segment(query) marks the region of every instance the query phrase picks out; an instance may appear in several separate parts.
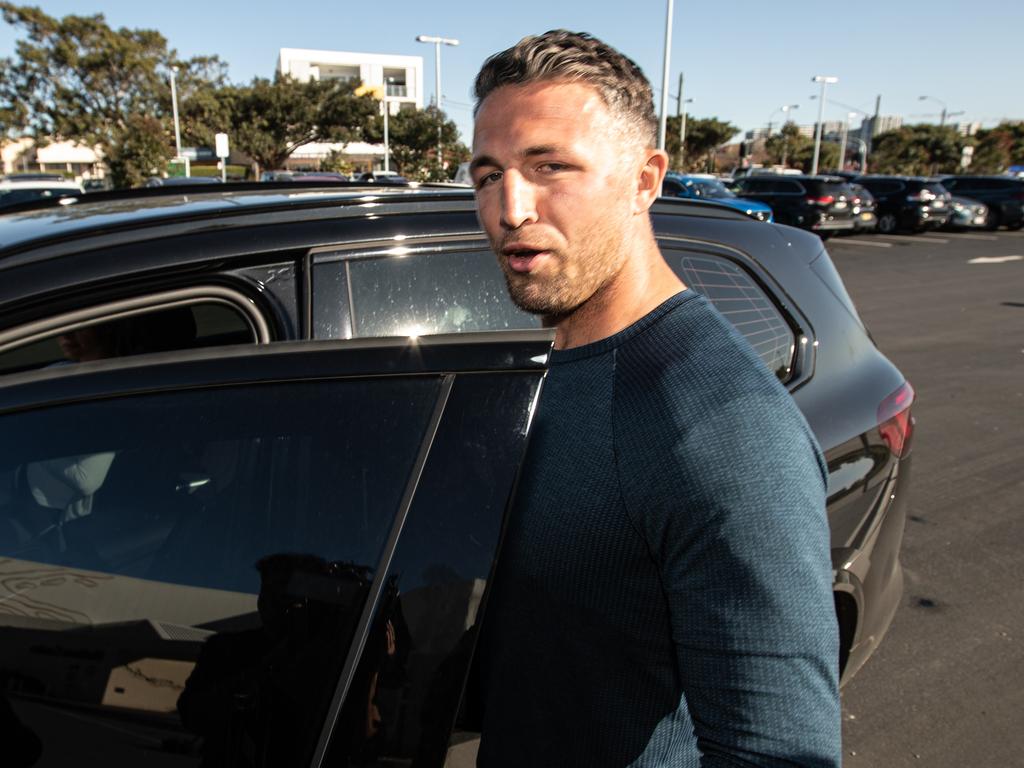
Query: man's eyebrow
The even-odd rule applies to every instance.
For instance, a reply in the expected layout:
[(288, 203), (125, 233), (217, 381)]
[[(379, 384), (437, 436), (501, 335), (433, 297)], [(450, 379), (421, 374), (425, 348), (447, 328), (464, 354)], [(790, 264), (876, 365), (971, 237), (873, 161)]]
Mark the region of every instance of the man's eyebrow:
[(537, 145), (539, 146), (530, 147), (523, 151), (522, 155), (527, 158), (536, 156), (557, 153), (563, 148), (555, 145)]
[(497, 167), (498, 165), (497, 161), (491, 157), (486, 155), (482, 155), (475, 158), (471, 161), (469, 168), (470, 172), (472, 172), (483, 166), (490, 166)]

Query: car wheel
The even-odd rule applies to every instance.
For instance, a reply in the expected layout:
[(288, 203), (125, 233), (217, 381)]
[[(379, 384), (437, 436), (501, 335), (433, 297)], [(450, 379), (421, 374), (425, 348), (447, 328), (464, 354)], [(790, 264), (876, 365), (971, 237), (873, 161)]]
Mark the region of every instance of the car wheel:
[(1016, 231), (1021, 230), (1024, 226), (1024, 218), (1012, 224), (1007, 225), (1007, 229), (1011, 231)]
[(878, 233), (886, 234), (891, 234), (895, 232), (898, 224), (897, 218), (894, 214), (889, 213), (881, 215), (878, 219), (877, 226)]
[(983, 224), (984, 229), (991, 231), (997, 230), (1000, 224), (998, 212), (991, 209), (990, 208), (986, 215), (984, 225)]

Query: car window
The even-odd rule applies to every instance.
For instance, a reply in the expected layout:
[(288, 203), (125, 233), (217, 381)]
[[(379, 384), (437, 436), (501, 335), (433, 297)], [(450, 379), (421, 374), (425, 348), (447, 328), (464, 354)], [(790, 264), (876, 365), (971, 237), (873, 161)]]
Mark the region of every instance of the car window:
[[(44, 744), (49, 764), (68, 764), (81, 755), (103, 755), (103, 765), (118, 768), (154, 763), (171, 766), (227, 765), (255, 752), (267, 766), (308, 764), (351, 640), (443, 385), (439, 376), (245, 385), (101, 399), (0, 416), (5, 439), (0, 446), (0, 670), (7, 691), (18, 692), (17, 714), (29, 733)], [(394, 585), (381, 595), (400, 643), (407, 643)], [(369, 640), (386, 650), (386, 626)], [(397, 673), (378, 655), (380, 678)], [(362, 703), (364, 741), (367, 698)]]
[[(538, 328), (539, 319), (517, 308), (509, 298), (504, 278), (493, 252), (475, 249), (453, 250), (318, 264), (314, 272), (314, 324), (317, 337), (351, 336), (356, 337), (406, 336), (475, 331)], [(350, 317), (349, 328), (343, 328), (342, 311)]]
[(61, 329), (60, 333), (53, 333), (18, 344), (5, 345), (7, 349), (0, 352), (0, 375), (31, 369), (104, 358), (122, 357), (145, 353), (257, 342), (257, 336), (250, 320), (239, 309), (227, 302), (197, 301), (190, 305), (159, 309), (105, 322), (82, 322)]
[(743, 268), (723, 257), (665, 248), (663, 254), (669, 264), (687, 286), (707, 297), (749, 342), (765, 364), (781, 381), (786, 381), (792, 372), (795, 344), (794, 332), (768, 295)]
[(741, 191), (747, 193), (767, 193), (772, 191), (772, 182), (764, 179), (743, 179), (739, 182)]
[(804, 188), (799, 182), (788, 180), (776, 180), (771, 183), (771, 191), (777, 193), (782, 194), (797, 195), (804, 192)]
[(898, 191), (904, 187), (902, 182), (895, 180), (865, 180), (861, 182), (875, 195), (884, 195), (893, 193)]

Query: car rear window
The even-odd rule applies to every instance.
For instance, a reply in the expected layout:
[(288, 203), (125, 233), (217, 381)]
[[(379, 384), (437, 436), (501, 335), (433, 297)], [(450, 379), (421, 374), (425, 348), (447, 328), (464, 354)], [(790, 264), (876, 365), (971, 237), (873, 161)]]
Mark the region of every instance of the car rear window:
[(737, 329), (748, 341), (768, 368), (782, 381), (788, 380), (792, 371), (795, 349), (795, 336), (792, 329), (769, 296), (742, 267), (724, 257), (667, 248), (663, 248), (663, 254), (669, 264), (687, 286), (704, 295)]

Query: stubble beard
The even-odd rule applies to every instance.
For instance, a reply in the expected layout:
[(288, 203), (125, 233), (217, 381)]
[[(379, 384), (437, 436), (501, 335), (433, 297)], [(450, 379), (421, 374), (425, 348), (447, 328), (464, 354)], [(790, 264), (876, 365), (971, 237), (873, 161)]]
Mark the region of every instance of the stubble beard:
[[(505, 258), (499, 257), (510, 297), (521, 310), (546, 318), (545, 325), (551, 325), (572, 314), (609, 284), (622, 268), (626, 258), (627, 243), (625, 222), (617, 223), (606, 219), (592, 226), (579, 236), (579, 245), (571, 251), (555, 250), (550, 252), (547, 274), (537, 275), (516, 272), (510, 269)], [(500, 253), (500, 244), (492, 244), (496, 253)]]

